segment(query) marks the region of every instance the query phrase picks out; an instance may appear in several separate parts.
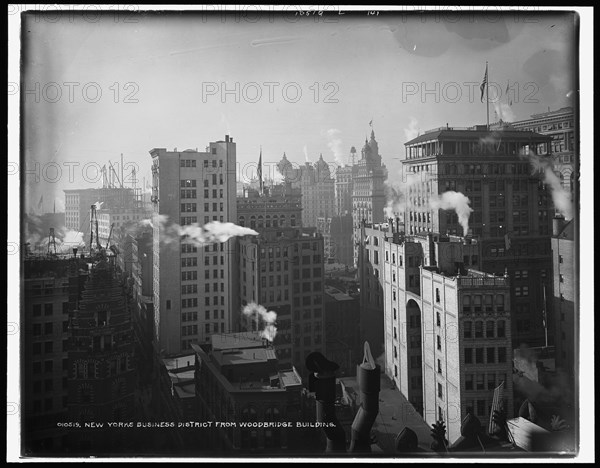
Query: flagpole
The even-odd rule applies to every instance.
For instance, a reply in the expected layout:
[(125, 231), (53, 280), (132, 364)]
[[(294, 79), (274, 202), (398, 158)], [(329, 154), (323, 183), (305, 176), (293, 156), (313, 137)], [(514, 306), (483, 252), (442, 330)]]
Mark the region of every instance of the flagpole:
[(490, 83), (489, 76), (489, 72), (488, 63), (486, 60), (486, 73), (487, 77), (486, 90), (486, 106), (487, 114), (486, 112), (487, 124), (487, 130), (489, 131), (490, 128), (489, 123), (489, 81)]

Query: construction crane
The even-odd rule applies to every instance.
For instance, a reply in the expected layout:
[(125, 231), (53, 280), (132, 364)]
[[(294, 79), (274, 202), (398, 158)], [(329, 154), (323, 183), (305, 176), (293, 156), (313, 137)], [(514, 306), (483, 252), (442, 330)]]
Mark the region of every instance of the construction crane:
[(115, 226), (115, 223), (112, 223), (110, 229), (105, 249), (108, 249), (114, 226)]
[(94, 231), (96, 236), (96, 247), (99, 252), (103, 249), (100, 243), (98, 232), (97, 208), (96, 204), (92, 204), (90, 214), (90, 252), (93, 248)]
[(54, 254), (56, 255), (57, 253), (56, 240), (55, 235), (55, 231), (53, 227), (51, 227), (49, 231), (49, 237), (48, 248), (47, 253), (49, 254), (53, 253), (51, 251), (51, 247), (53, 247)]

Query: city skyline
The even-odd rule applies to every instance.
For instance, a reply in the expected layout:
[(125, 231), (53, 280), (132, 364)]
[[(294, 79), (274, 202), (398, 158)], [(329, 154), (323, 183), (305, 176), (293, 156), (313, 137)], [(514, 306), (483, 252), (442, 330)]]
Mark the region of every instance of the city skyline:
[[(34, 208), (43, 192), (62, 212), (62, 189), (99, 186), (98, 167), (110, 160), (118, 166), (123, 153), (126, 169), (136, 166), (138, 187), (149, 180), (150, 147), (198, 148), (203, 143), (201, 134), (234, 135), (240, 147), (239, 163), (244, 178), (254, 173), (262, 145), (265, 174), (276, 178), (275, 164), (285, 152), (292, 163), (316, 162), (321, 154), (332, 166), (349, 163), (350, 147), (358, 147), (373, 128), (377, 134), (383, 158), (391, 173), (399, 170), (405, 142), (429, 129), (446, 124), (465, 127), (486, 122), (486, 105), (481, 102), (479, 89), (488, 61), (490, 93), (500, 92), (498, 115), (490, 105), (490, 120), (523, 120), (533, 114), (574, 104), (575, 91), (568, 71), (574, 27), (565, 17), (539, 12), (457, 16), (413, 13), (369, 16), (364, 12), (310, 18), (266, 12), (223, 20), (220, 15), (200, 12), (185, 18), (151, 13), (135, 18), (135, 22), (115, 21), (110, 14), (55, 18), (44, 13), (31, 22), (30, 35), (26, 36), (23, 86), (25, 143), (24, 161), (30, 173), (39, 172), (38, 180), (27, 178), (26, 206)], [(470, 59), (458, 70), (452, 64), (466, 53)], [(256, 114), (271, 122), (267, 131), (253, 118)], [(438, 69), (445, 70), (441, 79), (431, 72)], [(51, 38), (51, 47), (39, 38)], [(514, 51), (519, 50), (519, 60), (515, 60)], [(169, 34), (175, 29), (186, 34)], [(302, 93), (296, 103), (296, 90)]]

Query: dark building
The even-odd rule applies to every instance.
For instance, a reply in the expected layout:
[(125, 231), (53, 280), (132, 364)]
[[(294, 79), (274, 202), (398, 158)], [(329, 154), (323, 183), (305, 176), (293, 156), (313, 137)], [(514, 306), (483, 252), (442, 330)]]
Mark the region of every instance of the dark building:
[[(407, 236), (423, 232), (438, 232), (444, 234), (467, 234), (477, 238), (481, 246), (480, 267), (482, 271), (502, 275), (507, 272), (511, 279), (511, 303), (513, 308), (512, 335), (515, 348), (523, 344), (530, 346), (544, 345), (543, 300), (544, 289), (550, 285), (551, 261), (550, 235), (553, 209), (550, 190), (544, 183), (540, 174), (533, 172), (530, 157), (551, 164), (551, 138), (533, 132), (505, 127), (489, 132), (484, 125), (463, 129), (444, 127), (429, 131), (406, 143), (406, 158), (402, 163), (406, 182), (404, 195), (407, 202), (403, 218)], [(448, 191), (460, 192), (468, 197), (473, 211), (468, 218), (468, 232), (464, 232), (464, 218), (462, 223), (454, 209), (439, 209), (431, 204), (433, 198)]]
[(195, 352), (195, 381), (200, 421), (212, 422), (212, 427), (205, 429), (197, 442), (212, 453), (223, 453), (240, 456), (244, 453), (289, 453), (294, 449), (305, 448), (298, 429), (281, 426), (283, 423), (301, 421), (301, 398), (302, 388), (301, 377), (293, 367), (282, 371), (274, 351), (260, 342), (251, 340), (239, 340), (234, 336), (225, 343), (221, 334), (220, 349), (213, 349), (207, 352), (196, 345), (191, 345)]
[(358, 297), (352, 297), (335, 287), (325, 285), (325, 306), (324, 311), (325, 333), (325, 356), (330, 360), (340, 365), (340, 373), (345, 376), (352, 376), (356, 374), (356, 363), (360, 361), (363, 352), (362, 349), (358, 324), (360, 320), (360, 303)]
[[(127, 283), (117, 271), (114, 256), (101, 256), (90, 265), (89, 276), (84, 285), (80, 300), (71, 317), (69, 329), (71, 335), (68, 354), (69, 368), (69, 397), (68, 406), (69, 420), (81, 424), (81, 429), (70, 433), (71, 450), (76, 453), (94, 453), (127, 450), (131, 440), (123, 431), (111, 429), (105, 425), (109, 422), (135, 421), (134, 394), (136, 375), (133, 365), (134, 336), (131, 318), (131, 304), (128, 297)], [(94, 426), (104, 423), (105, 427)]]
[(76, 306), (80, 290), (80, 286), (87, 276), (87, 264), (85, 260), (69, 255), (58, 256), (42, 255), (26, 255), (23, 264), (23, 295), (24, 301), (22, 311), (22, 357), (24, 364), (22, 368), (22, 447), (25, 454), (59, 453), (68, 446), (68, 430), (58, 427), (58, 423), (69, 419), (67, 409), (69, 398), (68, 378), (69, 374), (68, 344), (69, 338), (69, 316)]

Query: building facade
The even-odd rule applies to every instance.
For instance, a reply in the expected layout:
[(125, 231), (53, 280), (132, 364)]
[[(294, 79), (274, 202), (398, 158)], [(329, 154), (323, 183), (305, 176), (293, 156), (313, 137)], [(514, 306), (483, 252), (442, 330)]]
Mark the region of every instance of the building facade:
[[(259, 230), (260, 235), (239, 239), (239, 254), (240, 264), (239, 273), (240, 297), (242, 306), (253, 302), (277, 313), (277, 334), (273, 344), (278, 361), (284, 366), (296, 366), (305, 378), (304, 361), (307, 354), (313, 351), (323, 351), (324, 343), (323, 309), (324, 305), (323, 291), (324, 269), (323, 237), (317, 233), (315, 229), (287, 227)], [(239, 319), (241, 328), (245, 330), (255, 330), (257, 325), (251, 318), (246, 318), (240, 312)]]
[(139, 209), (140, 207), (135, 195), (135, 190), (131, 188), (93, 188), (89, 189), (74, 189), (64, 190), (65, 196), (65, 227), (69, 230), (83, 232), (85, 240), (89, 237), (90, 229), (90, 206), (98, 202), (102, 203), (102, 208), (106, 209), (113, 208), (117, 208), (121, 210), (130, 210)]
[(208, 341), (215, 328), (220, 332), (233, 331), (233, 315), (239, 309), (235, 237), (223, 243), (200, 246), (180, 240), (175, 224), (182, 226), (193, 225), (202, 226), (212, 221), (237, 222), (236, 189), (236, 145), (227, 134), (224, 141), (211, 142), (205, 152), (190, 150), (170, 152), (163, 148), (151, 149), (153, 178), (152, 193), (153, 206), (154, 315), (156, 339), (164, 356), (179, 354), (193, 343)]

